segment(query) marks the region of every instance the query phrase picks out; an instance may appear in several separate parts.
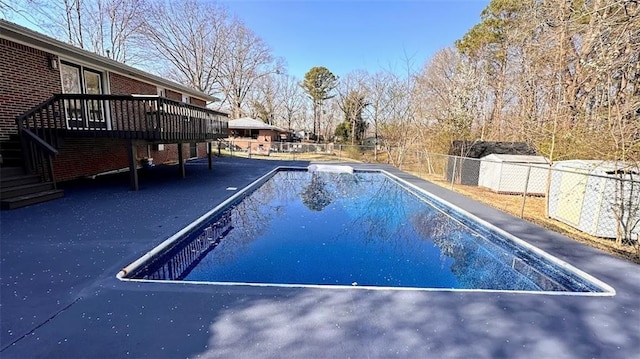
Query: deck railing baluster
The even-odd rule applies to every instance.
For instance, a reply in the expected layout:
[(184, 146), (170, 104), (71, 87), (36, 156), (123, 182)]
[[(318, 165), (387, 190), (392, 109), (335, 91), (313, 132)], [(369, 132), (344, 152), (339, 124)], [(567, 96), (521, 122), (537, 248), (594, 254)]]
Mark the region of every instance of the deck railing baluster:
[(156, 108), (155, 109), (155, 118), (156, 124), (155, 129), (158, 133), (158, 138), (162, 139), (162, 131), (161, 116), (161, 112), (162, 100), (163, 99), (159, 98), (155, 101)]
[(52, 113), (54, 109), (55, 102), (45, 108), (46, 114), (46, 123), (47, 121), (46, 130), (46, 134), (47, 134), (44, 139), (44, 140), (49, 143), (53, 143), (57, 141), (54, 140), (54, 133), (52, 129), (54, 127), (52, 121)]
[(94, 133), (97, 129), (96, 123), (94, 115), (95, 115), (94, 102), (95, 101), (89, 100), (85, 100), (86, 114), (87, 120), (86, 122), (90, 132)]
[(131, 138), (131, 132), (133, 129), (132, 130), (130, 111), (131, 111), (130, 106), (131, 108), (131, 101), (127, 101), (129, 100), (125, 101), (126, 105), (126, 119), (127, 123), (126, 128), (127, 138)]
[(142, 130), (140, 122), (139, 113), (139, 107), (140, 101), (131, 101), (132, 110), (131, 114), (133, 118), (132, 120), (133, 126), (133, 130), (134, 138), (138, 138), (139, 132), (140, 131)]
[(124, 131), (126, 130), (125, 126), (123, 112), (124, 114), (124, 102), (121, 98), (119, 101), (118, 99), (119, 108), (119, 112), (118, 110), (117, 116), (119, 120), (118, 122), (119, 124), (120, 137), (124, 137)]
[(104, 130), (108, 131), (110, 129), (110, 125), (108, 120), (109, 113), (107, 105), (108, 105), (110, 101), (106, 99), (105, 99), (100, 102), (101, 106), (101, 116), (102, 116), (105, 123), (105, 125)]
[(171, 115), (171, 140), (177, 140), (176, 134), (177, 130), (177, 123), (178, 125), (177, 118), (179, 115), (176, 114), (176, 111), (177, 113), (175, 106), (172, 106)]
[(36, 113), (36, 128), (34, 129), (34, 133), (35, 133), (40, 137), (44, 137), (44, 121), (42, 111), (42, 109)]

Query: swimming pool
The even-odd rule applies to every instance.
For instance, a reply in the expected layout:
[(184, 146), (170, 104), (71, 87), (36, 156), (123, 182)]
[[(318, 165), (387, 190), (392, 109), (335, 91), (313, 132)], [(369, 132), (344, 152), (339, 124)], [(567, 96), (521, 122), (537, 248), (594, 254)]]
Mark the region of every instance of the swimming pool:
[(611, 295), (615, 292), (609, 286), (528, 244), (383, 171), (354, 171), (348, 166), (320, 166), (310, 168), (278, 168), (241, 191), (124, 269), (117, 276), (124, 280), (198, 283), (320, 287), (325, 286), (375, 289), (450, 290), (472, 290), (538, 292), (561, 294)]

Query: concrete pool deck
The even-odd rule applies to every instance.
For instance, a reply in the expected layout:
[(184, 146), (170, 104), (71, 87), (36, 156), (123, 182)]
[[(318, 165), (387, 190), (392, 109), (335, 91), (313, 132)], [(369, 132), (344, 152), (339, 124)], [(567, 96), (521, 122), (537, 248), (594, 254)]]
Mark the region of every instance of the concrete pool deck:
[(210, 172), (204, 159), (187, 163), (187, 179), (177, 179), (177, 168), (156, 167), (148, 174), (141, 173), (140, 192), (130, 192), (126, 173), (67, 186), (64, 199), (0, 213), (0, 357), (5, 358), (75, 358), (166, 357), (253, 358), (382, 357), (565, 358), (640, 358), (640, 267), (554, 233), (387, 166), (359, 165), (380, 167), (484, 219), (611, 285), (617, 291), (614, 297), (557, 296), (534, 294), (344, 290), (330, 289), (245, 287), (120, 282), (115, 276), (118, 271), (234, 193), (226, 187), (242, 188), (278, 165), (305, 165), (309, 163), (219, 158)]

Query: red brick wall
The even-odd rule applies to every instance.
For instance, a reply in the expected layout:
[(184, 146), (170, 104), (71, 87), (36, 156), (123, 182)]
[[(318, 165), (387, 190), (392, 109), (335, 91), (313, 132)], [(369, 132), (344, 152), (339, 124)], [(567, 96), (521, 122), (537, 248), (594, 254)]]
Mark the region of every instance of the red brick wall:
[[(182, 94), (178, 92), (170, 90), (171, 89), (167, 89), (166, 88), (165, 93), (166, 98), (176, 101), (182, 102)], [(197, 98), (189, 97), (189, 103), (198, 106), (202, 107), (206, 107), (206, 101)]]
[(7, 139), (11, 133), (17, 133), (17, 127), (15, 123), (15, 117), (24, 113), (49, 98), (55, 93), (61, 93), (61, 84), (59, 70), (53, 70), (49, 68), (49, 54), (45, 52), (12, 42), (5, 39), (0, 39), (0, 140)]
[(164, 144), (164, 150), (158, 151), (153, 150), (153, 145), (152, 148), (151, 155), (154, 160), (154, 164), (160, 164), (170, 162), (174, 162), (178, 160), (177, 150), (178, 146), (177, 144)]
[(180, 93), (167, 89), (166, 90), (166, 97), (169, 99), (177, 101), (182, 101), (182, 96)]
[(67, 138), (59, 149), (59, 153), (54, 160), (54, 168), (56, 179), (61, 181), (68, 180), (90, 175), (94, 175), (99, 173), (128, 167), (127, 140), (122, 139), (102, 138), (85, 139), (73, 138)]
[(194, 105), (202, 107), (206, 107), (206, 101), (199, 99), (195, 98), (191, 97), (193, 98), (190, 98), (190, 103)]
[[(173, 163), (178, 162), (178, 144), (164, 144), (164, 150), (160, 151), (156, 150), (156, 145), (151, 145), (149, 153), (152, 159), (154, 164)], [(207, 156), (207, 143), (197, 143), (197, 157), (202, 158)], [(147, 156), (147, 145), (139, 145), (137, 149), (138, 153), (138, 158), (141, 159)], [(190, 145), (187, 143), (183, 143), (183, 154), (186, 161), (190, 156)]]
[[(207, 143), (198, 143), (197, 146), (197, 153), (199, 158), (203, 157), (207, 157)], [(212, 146), (212, 150), (215, 151), (213, 148)]]
[(111, 94), (121, 95), (134, 94), (157, 95), (157, 90), (156, 86), (133, 79), (114, 73), (110, 73), (110, 84)]
[[(60, 181), (70, 180), (118, 169), (129, 167), (127, 148), (128, 140), (122, 139), (96, 138), (91, 139), (69, 138), (64, 140), (64, 144), (59, 148), (59, 152), (54, 161), (54, 168), (56, 179)], [(173, 163), (178, 162), (178, 144), (165, 144), (163, 151), (156, 151), (152, 144), (150, 152), (154, 164)], [(146, 144), (136, 145), (137, 155), (136, 163), (140, 165), (140, 160), (148, 156)], [(207, 156), (207, 150), (206, 143), (198, 143), (197, 147), (198, 157), (202, 158)], [(189, 143), (183, 143), (183, 152), (186, 161), (189, 157)]]
[[(154, 164), (161, 164), (171, 162), (177, 162), (178, 158), (177, 149), (178, 144), (164, 144), (164, 150), (160, 151), (155, 150), (156, 146), (151, 144), (150, 155)], [(142, 158), (147, 156), (147, 146), (145, 145), (138, 149), (138, 157)]]

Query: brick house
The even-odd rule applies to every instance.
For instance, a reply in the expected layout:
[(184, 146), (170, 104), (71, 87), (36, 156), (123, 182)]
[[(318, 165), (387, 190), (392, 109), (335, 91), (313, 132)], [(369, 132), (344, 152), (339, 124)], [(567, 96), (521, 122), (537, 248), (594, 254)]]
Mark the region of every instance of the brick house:
[[(132, 189), (138, 189), (137, 169), (144, 160), (152, 157), (154, 163), (179, 162), (180, 175), (184, 176), (184, 160), (188, 158), (211, 156), (211, 142), (227, 135), (228, 114), (208, 109), (206, 105), (219, 99), (110, 59), (70, 45), (4, 20), (0, 20), (0, 165), (2, 169), (2, 205), (7, 208), (19, 206), (6, 203), (12, 197), (26, 197), (30, 195), (28, 185), (60, 194), (55, 188), (56, 181), (63, 181), (129, 168)], [(9, 181), (15, 177), (31, 177), (27, 182)], [(8, 187), (22, 187), (10, 191)]]
[(273, 143), (278, 142), (285, 141), (290, 138), (290, 132), (280, 128), (249, 117), (245, 117), (228, 121), (229, 138), (227, 139), (240, 149), (245, 150), (251, 149), (252, 153), (263, 154), (268, 154)]

